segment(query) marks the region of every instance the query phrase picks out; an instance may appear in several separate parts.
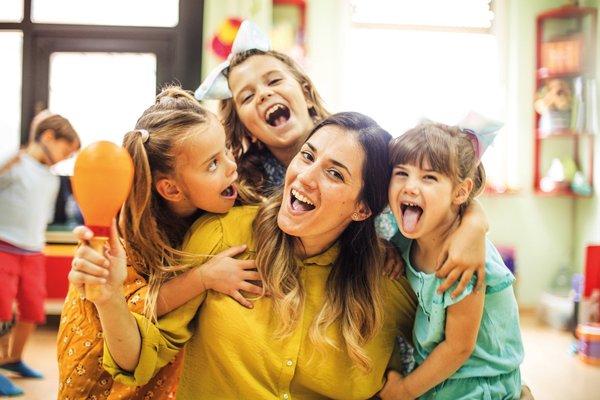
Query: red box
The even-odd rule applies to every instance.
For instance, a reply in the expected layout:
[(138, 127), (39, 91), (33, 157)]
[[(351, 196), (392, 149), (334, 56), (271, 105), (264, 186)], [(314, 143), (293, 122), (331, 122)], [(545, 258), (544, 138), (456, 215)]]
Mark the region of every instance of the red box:
[(48, 245), (45, 250), (46, 258), (46, 278), (47, 298), (64, 300), (67, 294), (69, 285), (68, 274), (71, 268), (71, 263), (75, 249), (75, 245)]
[(585, 274), (585, 280), (584, 297), (586, 298), (590, 297), (591, 294), (594, 289), (600, 290), (600, 245), (591, 245), (586, 247)]

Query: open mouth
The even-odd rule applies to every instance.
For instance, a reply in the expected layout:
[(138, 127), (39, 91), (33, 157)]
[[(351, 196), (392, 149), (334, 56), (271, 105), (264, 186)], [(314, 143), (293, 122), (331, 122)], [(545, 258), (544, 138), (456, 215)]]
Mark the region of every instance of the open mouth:
[(225, 190), (221, 192), (221, 196), (225, 197), (226, 198), (236, 198), (237, 196), (237, 190), (235, 186), (233, 185), (229, 185)]
[(292, 209), (296, 211), (309, 211), (315, 209), (315, 204), (306, 197), (293, 188), (291, 191), (291, 196), (290, 201)]
[(403, 231), (409, 233), (414, 231), (419, 220), (423, 212), (422, 208), (414, 203), (407, 202), (403, 202), (400, 206), (402, 214), (402, 225)]
[(266, 111), (265, 116), (265, 121), (270, 125), (274, 127), (280, 126), (286, 123), (290, 118), (290, 112), (289, 108), (281, 104), (275, 104)]

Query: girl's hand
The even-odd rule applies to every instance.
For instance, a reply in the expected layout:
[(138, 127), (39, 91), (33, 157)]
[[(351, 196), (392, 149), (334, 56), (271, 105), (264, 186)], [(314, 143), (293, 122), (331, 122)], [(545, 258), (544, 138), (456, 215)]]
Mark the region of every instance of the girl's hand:
[(438, 289), (438, 293), (442, 293), (448, 289), (460, 278), (459, 283), (456, 288), (450, 295), (453, 299), (464, 290), (471, 279), (474, 273), (477, 273), (477, 284), (475, 290), (476, 293), (481, 287), (484, 281), (485, 275), (485, 231), (469, 229), (461, 224), (446, 240), (438, 259), (438, 269), (436, 275), (438, 277), (447, 277)]
[(240, 260), (231, 258), (246, 251), (247, 245), (233, 247), (218, 254), (197, 269), (207, 289), (211, 289), (230, 296), (244, 306), (248, 308), (253, 308), (253, 304), (242, 295), (241, 291), (259, 295), (263, 293), (263, 288), (250, 282), (253, 281), (260, 281), (260, 276), (256, 268), (256, 264), (254, 260)]
[(410, 394), (406, 387), (404, 379), (399, 373), (393, 370), (389, 370), (387, 374), (387, 380), (382, 389), (377, 395), (383, 400), (391, 399), (396, 400), (412, 400), (416, 398)]
[(399, 279), (403, 275), (405, 270), (405, 266), (402, 258), (398, 250), (395, 245), (390, 242), (386, 240), (382, 240), (385, 250), (384, 276), (386, 276), (392, 279)]
[(100, 289), (97, 298), (93, 299), (96, 305), (103, 303), (113, 298), (118, 294), (122, 298), (124, 297), (122, 287), (127, 275), (126, 265), (126, 257), (125, 252), (120, 242), (116, 228), (115, 222), (113, 221), (110, 234), (109, 243), (109, 248), (104, 248), (104, 254), (100, 254), (89, 246), (89, 242), (94, 236), (91, 230), (84, 226), (76, 227), (73, 232), (76, 238), (80, 240), (80, 245), (77, 249), (73, 258), (71, 271), (69, 272), (68, 279), (72, 283), (82, 296), (85, 296), (85, 284), (90, 284), (97, 285)]

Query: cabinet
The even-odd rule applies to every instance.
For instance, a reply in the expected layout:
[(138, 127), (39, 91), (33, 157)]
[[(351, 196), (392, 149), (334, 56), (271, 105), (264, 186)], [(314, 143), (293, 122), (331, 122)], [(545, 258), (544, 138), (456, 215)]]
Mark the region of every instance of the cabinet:
[(69, 285), (68, 276), (71, 269), (71, 264), (76, 247), (76, 244), (48, 244), (44, 251), (46, 258), (46, 282), (47, 296), (45, 304), (46, 314), (51, 315), (60, 315), (64, 301), (67, 294)]
[(596, 71), (596, 31), (597, 9), (588, 7), (564, 6), (541, 13), (537, 17), (536, 66), (536, 89), (534, 102), (535, 114), (535, 132), (534, 189), (537, 194), (546, 195), (577, 196), (591, 196), (593, 192), (594, 146), (595, 135), (598, 129), (595, 69)]

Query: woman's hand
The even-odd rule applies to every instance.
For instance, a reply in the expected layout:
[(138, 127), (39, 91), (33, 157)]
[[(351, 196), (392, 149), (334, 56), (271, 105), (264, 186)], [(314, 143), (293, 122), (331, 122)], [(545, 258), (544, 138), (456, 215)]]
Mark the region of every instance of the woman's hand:
[(84, 226), (76, 227), (73, 232), (76, 238), (80, 240), (80, 245), (77, 249), (73, 258), (71, 270), (68, 276), (69, 281), (74, 285), (81, 295), (85, 296), (85, 285), (96, 285), (98, 290), (93, 300), (96, 306), (114, 298), (118, 294), (121, 300), (124, 298), (122, 286), (127, 275), (126, 255), (117, 233), (115, 222), (113, 221), (111, 228), (109, 242), (109, 247), (105, 247), (103, 255), (89, 246), (89, 241), (94, 237), (93, 232)]
[(386, 240), (382, 240), (385, 251), (384, 275), (392, 279), (397, 279), (404, 274), (405, 270), (405, 266), (402, 258), (398, 250), (394, 244)]
[(387, 374), (387, 379), (382, 390), (378, 394), (379, 398), (383, 400), (412, 400), (416, 398), (411, 395), (406, 387), (403, 377), (397, 372), (393, 370), (389, 370)]

